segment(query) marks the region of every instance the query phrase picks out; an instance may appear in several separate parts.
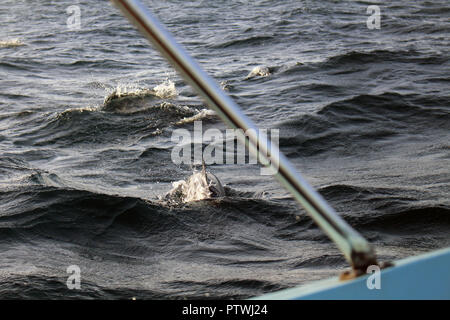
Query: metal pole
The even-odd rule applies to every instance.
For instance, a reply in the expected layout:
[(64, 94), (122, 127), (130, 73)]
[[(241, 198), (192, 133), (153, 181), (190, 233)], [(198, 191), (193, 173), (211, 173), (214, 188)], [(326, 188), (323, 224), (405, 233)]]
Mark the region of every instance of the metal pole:
[(206, 101), (209, 107), (214, 110), (223, 121), (231, 127), (241, 129), (249, 134), (239, 136), (240, 140), (248, 146), (250, 151), (259, 156), (260, 162), (271, 165), (275, 169), (277, 178), (286, 189), (290, 191), (296, 200), (300, 203), (319, 226), (335, 243), (355, 270), (360, 270), (364, 272), (369, 265), (377, 264), (375, 254), (369, 243), (357, 232), (347, 224), (309, 184), (305, 181), (288, 160), (279, 150), (276, 145), (271, 145), (267, 137), (261, 138), (255, 125), (242, 112), (235, 102), (231, 100), (217, 84), (199, 66), (175, 40), (171, 34), (167, 31), (154, 15), (149, 12), (138, 0), (111, 0), (125, 15), (153, 44), (156, 48), (176, 69), (181, 75)]

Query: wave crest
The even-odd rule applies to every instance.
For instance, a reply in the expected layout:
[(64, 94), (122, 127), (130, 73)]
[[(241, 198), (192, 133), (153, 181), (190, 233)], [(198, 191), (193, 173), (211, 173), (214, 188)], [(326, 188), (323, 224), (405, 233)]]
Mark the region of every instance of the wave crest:
[(19, 39), (9, 39), (11, 40), (6, 40), (0, 41), (0, 48), (10, 48), (23, 46), (26, 44)]
[(134, 113), (140, 111), (144, 108), (147, 108), (149, 104), (153, 100), (163, 100), (176, 98), (178, 93), (174, 82), (170, 80), (167, 80), (151, 89), (145, 88), (141, 88), (134, 86), (124, 86), (120, 85), (113, 89), (105, 98), (103, 103), (102, 110), (120, 113)]

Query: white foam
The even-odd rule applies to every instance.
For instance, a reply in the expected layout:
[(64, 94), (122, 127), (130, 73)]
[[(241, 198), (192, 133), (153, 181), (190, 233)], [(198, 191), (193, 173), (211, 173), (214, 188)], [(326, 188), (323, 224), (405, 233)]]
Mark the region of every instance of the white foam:
[(177, 181), (172, 183), (173, 189), (169, 192), (169, 196), (177, 194), (181, 194), (181, 200), (186, 203), (211, 198), (211, 194), (212, 195), (207, 182), (205, 176), (202, 172), (194, 172), (187, 180), (183, 180)]
[(154, 87), (153, 90), (155, 95), (163, 99), (167, 99), (174, 98), (178, 95), (174, 82), (170, 80), (165, 80), (164, 82)]
[(247, 75), (246, 79), (249, 79), (257, 76), (266, 77), (271, 75), (269, 68), (265, 66), (257, 66), (252, 69), (252, 71)]
[(67, 114), (76, 113), (90, 112), (94, 112), (99, 110), (99, 106), (86, 106), (88, 107), (84, 107), (70, 108), (65, 110), (59, 113), (58, 113), (56, 117), (59, 118)]
[(106, 99), (110, 96), (113, 95), (118, 98), (128, 96), (140, 96), (145, 95), (151, 93), (151, 90), (144, 88), (139, 87), (137, 84), (118, 84), (114, 89), (110, 90), (108, 91), (110, 91), (105, 99)]
[(182, 119), (176, 123), (178, 125), (190, 123), (203, 119), (214, 117), (216, 116), (216, 112), (210, 109), (202, 109), (196, 114), (190, 117), (186, 117)]
[(19, 39), (12, 39), (8, 40), (0, 41), (0, 47), (5, 47), (3, 48), (12, 47), (24, 46), (25, 44)]

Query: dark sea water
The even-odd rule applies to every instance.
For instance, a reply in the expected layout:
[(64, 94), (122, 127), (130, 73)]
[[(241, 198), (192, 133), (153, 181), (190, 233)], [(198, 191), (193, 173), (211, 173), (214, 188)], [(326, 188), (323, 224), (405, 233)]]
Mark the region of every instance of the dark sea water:
[[(271, 177), (260, 175), (259, 165), (213, 165), (209, 167), (227, 187), (228, 197), (198, 201), (176, 206), (167, 206), (158, 199), (172, 188), (172, 183), (186, 178), (193, 172), (189, 165), (175, 165), (171, 159), (173, 131), (180, 128), (193, 130), (193, 119), (203, 120), (203, 128), (225, 128), (218, 118), (206, 112), (206, 106), (135, 29), (106, 1), (49, 1), (3, 0), (0, 4), (0, 299), (52, 299), (87, 298), (120, 299), (247, 298), (333, 276), (349, 267), (339, 251), (281, 186)], [(350, 225), (372, 242), (381, 261), (394, 260), (450, 246), (450, 21), (450, 2), (442, 0), (434, 1), (176, 1), (144, 1), (183, 45), (260, 127), (280, 129), (280, 148)], [(381, 29), (368, 29), (366, 7), (375, 3), (381, 8)], [(66, 285), (69, 265), (80, 266), (81, 289), (69, 290)], [(73, 4), (81, 9), (81, 29), (69, 30), (67, 8)], [(257, 65), (269, 68), (269, 76), (247, 76)], [(127, 93), (123, 99), (103, 102), (113, 91)]]

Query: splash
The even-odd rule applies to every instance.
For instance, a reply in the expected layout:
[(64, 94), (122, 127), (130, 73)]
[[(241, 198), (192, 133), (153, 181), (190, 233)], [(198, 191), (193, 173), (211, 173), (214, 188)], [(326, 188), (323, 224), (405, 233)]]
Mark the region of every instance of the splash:
[(152, 90), (143, 88), (139, 88), (134, 85), (119, 85), (112, 90), (111, 90), (104, 100), (104, 104), (106, 104), (110, 101), (121, 98), (133, 96), (138, 97), (142, 97), (154, 94)]
[(158, 85), (153, 88), (153, 93), (158, 97), (164, 99), (171, 99), (176, 97), (178, 93), (177, 92), (174, 81), (169, 80), (167, 80), (162, 83)]
[(176, 125), (181, 125), (194, 122), (199, 120), (212, 118), (216, 116), (216, 112), (212, 110), (208, 109), (201, 109), (200, 111), (196, 111), (198, 112), (194, 115), (189, 117), (186, 117), (177, 122), (176, 121)]
[(77, 113), (90, 112), (94, 112), (98, 110), (98, 106), (86, 106), (88, 107), (84, 107), (70, 108), (65, 110), (59, 113), (58, 115), (64, 115), (70, 113)]
[(212, 194), (210, 190), (209, 185), (203, 172), (194, 172), (187, 180), (183, 180), (177, 181), (172, 183), (173, 188), (164, 198), (164, 199), (172, 202), (185, 203), (207, 199), (211, 198)]
[(9, 48), (22, 46), (26, 45), (19, 39), (10, 39), (12, 40), (8, 40), (0, 41), (0, 48)]
[(55, 120), (68, 119), (73, 115), (76, 114), (80, 114), (84, 113), (95, 112), (99, 110), (99, 106), (86, 106), (88, 107), (83, 107), (69, 108), (57, 113), (54, 118)]
[(150, 99), (155, 97), (153, 90), (142, 88), (137, 87), (133, 85), (132, 86), (126, 85), (119, 85), (111, 91), (105, 98), (104, 100), (102, 109), (105, 111), (111, 111), (119, 113), (133, 113), (138, 112), (143, 110), (141, 109), (148, 107), (146, 98)]
[(153, 99), (171, 99), (177, 97), (177, 91), (174, 82), (167, 80), (151, 89), (139, 87), (137, 84), (128, 84), (124, 85), (120, 84), (116, 87), (109, 91), (103, 102), (103, 110), (108, 111), (112, 111), (122, 113), (132, 113), (141, 111), (152, 106), (148, 102)]
[(253, 68), (251, 72), (249, 73), (245, 79), (248, 79), (253, 78), (258, 76), (262, 77), (266, 77), (271, 75), (269, 68), (264, 66), (256, 66), (258, 67)]

